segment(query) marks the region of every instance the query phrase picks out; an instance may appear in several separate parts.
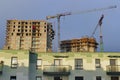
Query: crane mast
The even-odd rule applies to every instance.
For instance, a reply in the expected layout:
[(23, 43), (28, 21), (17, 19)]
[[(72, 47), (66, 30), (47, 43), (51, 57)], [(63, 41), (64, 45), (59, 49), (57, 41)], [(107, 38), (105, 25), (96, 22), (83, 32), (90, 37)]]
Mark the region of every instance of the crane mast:
[(55, 16), (47, 16), (46, 18), (47, 20), (53, 18), (57, 18), (58, 30), (58, 52), (60, 52), (60, 17), (62, 16), (71, 15), (71, 13), (60, 13), (62, 14), (58, 14)]
[(83, 11), (77, 12), (69, 12), (53, 15), (55, 16), (46, 16), (47, 21), (49, 19), (57, 18), (58, 28), (58, 52), (60, 52), (60, 19), (62, 16), (66, 16), (76, 14), (88, 13), (89, 12), (100, 11), (109, 9), (116, 8), (116, 4), (115, 6), (110, 6), (108, 7), (95, 9)]
[(103, 45), (103, 41), (102, 30), (102, 26), (101, 28), (103, 17), (104, 19), (104, 17), (103, 13), (97, 24), (91, 36), (92, 37), (93, 37), (98, 27), (100, 27), (100, 51), (103, 52), (104, 50)]
[(102, 15), (99, 21), (100, 31), (100, 51), (103, 52), (104, 51), (103, 44), (103, 40), (102, 31), (101, 24), (102, 26), (102, 21), (104, 17), (104, 15)]

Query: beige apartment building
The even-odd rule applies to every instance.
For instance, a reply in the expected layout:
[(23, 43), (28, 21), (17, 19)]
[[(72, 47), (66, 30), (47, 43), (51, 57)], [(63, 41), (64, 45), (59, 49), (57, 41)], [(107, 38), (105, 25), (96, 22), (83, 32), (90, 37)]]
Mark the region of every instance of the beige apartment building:
[(51, 52), (52, 50), (52, 41), (54, 37), (54, 33), (52, 25), (52, 23), (50, 23), (44, 20), (7, 20), (6, 36), (6, 41), (4, 47), (4, 49), (17, 50), (29, 50), (31, 49), (37, 52)]

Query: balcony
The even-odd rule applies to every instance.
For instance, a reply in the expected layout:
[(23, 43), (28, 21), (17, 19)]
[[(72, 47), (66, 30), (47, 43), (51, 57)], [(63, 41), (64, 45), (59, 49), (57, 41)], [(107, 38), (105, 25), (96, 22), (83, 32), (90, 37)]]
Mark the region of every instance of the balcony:
[(3, 61), (1, 61), (0, 64), (0, 74), (2, 74), (3, 68)]
[(109, 65), (105, 68), (107, 68), (107, 75), (120, 75), (120, 65)]
[(58, 75), (61, 76), (59, 75), (63, 76), (62, 75), (66, 76), (70, 75), (71, 66), (65, 66), (61, 65), (59, 66), (44, 66), (43, 70), (43, 74), (46, 75), (52, 76), (52, 75), (56, 76)]

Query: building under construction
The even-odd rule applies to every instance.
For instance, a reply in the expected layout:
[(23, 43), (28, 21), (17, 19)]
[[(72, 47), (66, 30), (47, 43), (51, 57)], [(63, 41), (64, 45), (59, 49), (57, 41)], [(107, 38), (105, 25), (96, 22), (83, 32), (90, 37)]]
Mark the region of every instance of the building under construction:
[(42, 20), (7, 20), (6, 36), (6, 41), (4, 47), (4, 49), (19, 50), (29, 50), (31, 49), (37, 52), (48, 52), (52, 51), (52, 41), (54, 38), (54, 32), (52, 26), (52, 24), (46, 21)]
[(97, 48), (98, 43), (96, 42), (95, 38), (90, 38), (86, 36), (84, 37), (83, 37), (80, 39), (79, 39), (65, 40), (61, 41), (61, 51), (64, 52), (95, 52)]

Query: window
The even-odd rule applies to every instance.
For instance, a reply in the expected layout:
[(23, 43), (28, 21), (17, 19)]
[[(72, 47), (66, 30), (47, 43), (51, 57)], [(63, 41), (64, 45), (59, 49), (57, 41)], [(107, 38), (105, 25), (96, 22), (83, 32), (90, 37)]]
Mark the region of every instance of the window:
[(28, 33), (26, 33), (26, 36), (28, 36)]
[(36, 64), (37, 69), (40, 69), (42, 66), (42, 59), (37, 59), (37, 66)]
[(13, 33), (10, 34), (13, 35)]
[(110, 65), (114, 65), (112, 66), (116, 65), (116, 59), (110, 59)]
[(17, 80), (16, 77), (17, 76), (10, 76), (10, 80)]
[(27, 30), (24, 31), (27, 32)]
[(31, 36), (31, 33), (29, 33), (29, 36)]
[(83, 68), (83, 59), (75, 59), (75, 69), (79, 69), (82, 70)]
[(111, 80), (119, 80), (119, 76), (111, 76)]
[(46, 30), (43, 31), (46, 32)]
[(20, 22), (23, 24), (24, 24), (24, 22)]
[(11, 68), (17, 68), (18, 64), (18, 58), (16, 57), (12, 57), (11, 60)]
[(20, 33), (15, 34), (18, 36), (20, 36)]
[(101, 68), (100, 59), (95, 59), (95, 67), (97, 68)]
[(75, 76), (75, 80), (84, 80), (84, 77), (82, 76)]
[(96, 80), (102, 80), (101, 77), (102, 76), (96, 76)]
[(20, 32), (20, 29), (18, 29), (18, 32)]
[(54, 61), (54, 65), (57, 66), (61, 65), (61, 59), (55, 59)]
[(31, 32), (31, 30), (28, 31)]
[(13, 32), (15, 32), (15, 29), (13, 29)]
[(110, 70), (114, 72), (118, 71), (118, 68), (116, 67), (117, 63), (116, 65), (116, 59), (110, 59), (110, 67), (111, 69)]
[(20, 26), (17, 27), (20, 28)]
[(42, 80), (42, 77), (40, 76), (36, 76), (36, 80)]
[(54, 76), (54, 80), (61, 80), (63, 79), (59, 76)]
[(4, 63), (3, 61), (0, 61), (0, 74), (1, 74), (3, 69)]

